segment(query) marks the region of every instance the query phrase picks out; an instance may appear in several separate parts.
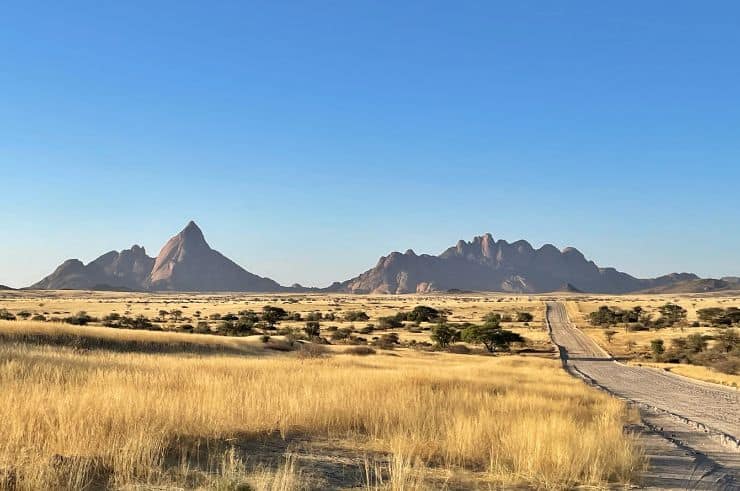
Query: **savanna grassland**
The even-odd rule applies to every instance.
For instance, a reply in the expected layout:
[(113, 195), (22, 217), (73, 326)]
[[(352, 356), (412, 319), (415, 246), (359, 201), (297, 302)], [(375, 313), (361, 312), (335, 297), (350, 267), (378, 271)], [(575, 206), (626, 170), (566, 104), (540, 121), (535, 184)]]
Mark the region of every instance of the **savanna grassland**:
[[(639, 443), (624, 427), (635, 417), (623, 403), (591, 389), (563, 372), (546, 338), (542, 298), (504, 295), (371, 297), (350, 296), (159, 295), (75, 292), (9, 292), (0, 297), (0, 307), (17, 318), (0, 322), (0, 487), (18, 489), (386, 489), (496, 489), (505, 488), (568, 489), (580, 484), (598, 487), (635, 482), (645, 464)], [(479, 323), (487, 313), (498, 312), (503, 327), (525, 337), (508, 350), (498, 349), (494, 357), (476, 343), (453, 343), (466, 348), (455, 353), (437, 349), (431, 341), (434, 322), (404, 322), (401, 327), (382, 327), (379, 321), (420, 305), (428, 305), (444, 312), (448, 323)], [(267, 305), (282, 307), (289, 315), (264, 332), (259, 324), (240, 335), (219, 335), (222, 318), (241, 311), (259, 312)], [(103, 327), (99, 320), (113, 313), (159, 319), (154, 330)], [(317, 312), (334, 313), (333, 320), (320, 320), (320, 336), (301, 336), (307, 315)], [(91, 320), (85, 325), (71, 325), (61, 320), (84, 312)], [(182, 328), (207, 318), (205, 334)], [(363, 311), (369, 320), (347, 321), (344, 313)], [(334, 340), (332, 333), (346, 328), (351, 334)], [(517, 321), (518, 312), (530, 312), (531, 320)], [(397, 334), (394, 342), (377, 342), (389, 334)]]

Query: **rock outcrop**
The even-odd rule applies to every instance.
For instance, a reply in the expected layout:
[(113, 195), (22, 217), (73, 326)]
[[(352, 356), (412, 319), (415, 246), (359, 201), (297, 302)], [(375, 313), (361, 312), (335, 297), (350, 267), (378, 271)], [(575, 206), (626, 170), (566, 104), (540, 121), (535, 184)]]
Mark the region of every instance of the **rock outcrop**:
[(278, 291), (283, 288), (273, 280), (254, 275), (210, 247), (207, 243), (200, 229), (192, 220), (186, 228), (167, 242), (158, 255), (145, 284), (148, 289), (155, 290), (199, 291)]
[(485, 234), (467, 242), (462, 240), (437, 256), (423, 254), (419, 255), (410, 250), (405, 253), (395, 252), (380, 258), (375, 267), (350, 280), (330, 286), (327, 290), (360, 293), (425, 293), (435, 291), (464, 290), (538, 293), (562, 290), (565, 284), (570, 291), (609, 293), (627, 293), (670, 284), (680, 281), (698, 279), (696, 275), (686, 273), (669, 275), (653, 279), (639, 279), (612, 268), (600, 268), (592, 261), (587, 260), (579, 250), (570, 247), (560, 250), (548, 243), (537, 250), (524, 240), (509, 243), (504, 240), (495, 241), (491, 234)]
[(28, 288), (38, 289), (152, 290), (189, 291), (249, 291), (274, 292), (284, 290), (277, 282), (250, 273), (208, 245), (199, 227), (192, 220), (184, 230), (169, 240), (156, 258), (149, 257), (144, 248), (137, 245), (125, 250), (108, 252), (86, 265), (76, 258), (63, 262), (52, 274)]

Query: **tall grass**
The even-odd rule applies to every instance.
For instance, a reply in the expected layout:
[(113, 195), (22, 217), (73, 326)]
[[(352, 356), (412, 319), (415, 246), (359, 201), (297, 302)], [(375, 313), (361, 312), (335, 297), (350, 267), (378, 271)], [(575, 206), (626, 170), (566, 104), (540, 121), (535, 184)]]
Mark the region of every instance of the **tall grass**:
[[(378, 355), (360, 358), (346, 355), (307, 360), (290, 355), (258, 356), (128, 353), (104, 350), (84, 351), (63, 347), (5, 341), (0, 350), (0, 483), (22, 489), (116, 487), (134, 484), (208, 486), (231, 490), (240, 481), (259, 489), (295, 489), (308, 486), (295, 459), (286, 459), (278, 468), (253, 467), (233, 453), (241, 444), (275, 434), (284, 439), (335, 441), (358, 450), (387, 456), (387, 464), (374, 464), (375, 470), (366, 470), (365, 486), (398, 489), (428, 488), (425, 478), (441, 471), (472, 473), (490, 483), (523, 483), (537, 488), (558, 489), (580, 484), (599, 485), (609, 481), (628, 482), (643, 463), (633, 439), (622, 431), (626, 416), (624, 405), (569, 378), (553, 360), (403, 353), (402, 357)], [(208, 466), (198, 461), (206, 448)], [(7, 332), (8, 324), (1, 323), (0, 332)], [(13, 329), (22, 329), (23, 323), (15, 322)]]

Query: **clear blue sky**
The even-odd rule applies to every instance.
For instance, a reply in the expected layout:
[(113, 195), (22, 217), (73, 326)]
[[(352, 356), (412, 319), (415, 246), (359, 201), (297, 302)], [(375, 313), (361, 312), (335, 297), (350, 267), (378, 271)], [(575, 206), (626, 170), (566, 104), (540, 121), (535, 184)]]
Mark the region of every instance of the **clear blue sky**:
[(641, 277), (686, 270), (709, 276), (740, 273), (740, 4), (734, 1), (536, 2), (321, 2), (23, 2), (4, 2), (0, 22), (0, 283), (23, 287), (41, 278), (67, 257), (77, 257), (86, 262), (107, 251), (142, 243), (152, 255), (191, 219), (198, 221), (212, 245), (250, 270), (287, 284), (324, 285), (364, 271), (392, 249), (437, 253), (457, 240), (490, 231), (497, 238), (575, 246), (601, 265), (612, 265)]

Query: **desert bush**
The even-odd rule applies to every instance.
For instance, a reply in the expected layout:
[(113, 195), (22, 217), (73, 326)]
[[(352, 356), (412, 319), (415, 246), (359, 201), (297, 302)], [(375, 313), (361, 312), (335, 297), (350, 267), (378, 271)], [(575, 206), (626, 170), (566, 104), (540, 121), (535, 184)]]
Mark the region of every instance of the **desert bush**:
[(469, 348), (463, 344), (453, 344), (455, 345), (450, 345), (447, 347), (447, 351), (454, 354), (470, 354), (471, 352), (470, 348)]
[(333, 341), (339, 341), (344, 340), (349, 338), (352, 333), (352, 330), (348, 328), (341, 328), (333, 331), (330, 336)]
[(81, 311), (76, 314), (65, 318), (64, 322), (69, 324), (83, 326), (85, 325), (96, 320), (85, 312)]
[(386, 329), (399, 328), (403, 327), (403, 323), (397, 314), (396, 316), (392, 316), (380, 317), (377, 323), (378, 329)]
[(343, 317), (345, 321), (352, 322), (362, 322), (367, 321), (371, 318), (363, 311), (356, 310), (354, 311), (346, 311)]
[(307, 321), (303, 330), (307, 337), (312, 338), (320, 336), (320, 323), (317, 321)]
[(392, 349), (400, 344), (400, 340), (397, 333), (385, 333), (375, 340), (373, 344), (378, 347), (382, 349)]
[(375, 354), (376, 352), (372, 347), (366, 346), (355, 346), (346, 349), (343, 353), (360, 356), (365, 356)]
[(374, 326), (373, 324), (369, 324), (365, 326), (358, 330), (359, 333), (364, 334), (371, 334), (374, 330)]

